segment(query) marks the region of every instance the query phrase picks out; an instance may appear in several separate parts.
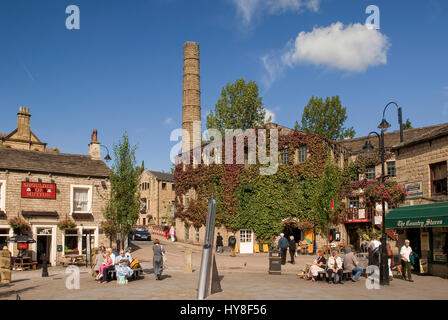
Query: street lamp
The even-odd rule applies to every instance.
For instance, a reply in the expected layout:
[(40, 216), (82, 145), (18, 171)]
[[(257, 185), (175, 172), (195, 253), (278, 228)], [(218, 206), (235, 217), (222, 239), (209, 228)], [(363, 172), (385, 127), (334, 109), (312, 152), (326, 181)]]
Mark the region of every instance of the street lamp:
[(105, 148), (107, 151), (107, 153), (105, 157), (104, 158), (105, 161), (108, 162), (112, 160), (112, 158), (110, 157), (108, 148), (104, 145), (100, 145), (100, 146)]
[[(389, 105), (393, 104), (397, 107), (398, 111), (398, 120), (400, 127), (400, 142), (403, 142), (402, 114), (402, 109), (394, 102), (389, 102), (385, 107), (383, 111), (383, 115), (382, 120), (378, 127), (381, 131), (381, 135), (374, 131), (369, 133), (368, 137), (373, 134), (377, 136), (379, 140), (379, 146), (381, 157), (381, 183), (384, 184), (385, 180), (385, 152), (384, 137), (384, 133), (391, 125), (387, 122), (385, 118), (385, 114), (386, 110)], [(382, 234), (381, 241), (382, 247), (380, 265), (380, 285), (389, 285), (389, 272), (387, 252), (387, 239), (385, 223), (385, 202), (383, 197), (382, 200)], [(368, 139), (362, 149), (368, 151), (375, 149), (370, 141)]]

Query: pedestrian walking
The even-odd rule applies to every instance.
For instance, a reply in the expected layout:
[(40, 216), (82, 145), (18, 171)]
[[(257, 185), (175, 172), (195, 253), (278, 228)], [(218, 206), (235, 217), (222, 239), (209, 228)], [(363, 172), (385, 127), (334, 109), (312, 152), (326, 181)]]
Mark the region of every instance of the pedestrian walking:
[(174, 242), (175, 240), (175, 230), (174, 226), (171, 226), (170, 231), (169, 229), (170, 238), (171, 236), (171, 241)]
[(291, 264), (295, 264), (295, 262), (294, 258), (296, 254), (296, 243), (294, 239), (294, 236), (290, 236), (289, 247), (289, 251), (291, 260)]
[(216, 241), (216, 252), (221, 253), (223, 252), (223, 238), (218, 231)]
[(163, 266), (165, 251), (164, 247), (161, 245), (158, 239), (154, 239), (153, 252), (154, 253), (153, 260), (153, 267), (154, 273), (156, 277), (156, 280), (161, 280), (162, 273), (163, 269)]
[(401, 248), (400, 252), (402, 269), (403, 279), (408, 281), (410, 282), (414, 282), (411, 277), (411, 265), (410, 256), (412, 252), (412, 248), (410, 246), (410, 241), (405, 239), (405, 243)]
[(287, 250), (289, 246), (288, 240), (285, 237), (284, 233), (281, 233), (280, 235), (281, 237), (278, 242), (278, 248), (280, 249), (281, 253), (281, 264), (284, 265), (286, 264), (286, 258)]
[(236, 239), (233, 233), (231, 233), (229, 238), (228, 240), (228, 244), (231, 250), (231, 256), (234, 257), (235, 257), (235, 251)]
[(395, 265), (394, 260), (394, 255), (392, 250), (389, 243), (388, 245), (387, 243), (387, 254), (388, 258), (389, 276), (389, 280), (391, 281), (393, 280), (393, 276), (392, 269)]
[(169, 228), (166, 224), (163, 229), (165, 238), (168, 239), (168, 234), (170, 229)]

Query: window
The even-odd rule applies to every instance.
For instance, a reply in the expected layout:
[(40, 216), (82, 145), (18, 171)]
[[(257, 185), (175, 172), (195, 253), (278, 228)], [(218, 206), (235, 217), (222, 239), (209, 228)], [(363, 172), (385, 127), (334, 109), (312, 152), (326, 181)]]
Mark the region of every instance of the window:
[(190, 202), (189, 191), (187, 191), (185, 195), (185, 206), (188, 207)]
[(172, 190), (173, 191), (175, 191), (175, 184), (171, 184)]
[(72, 184), (72, 213), (91, 213), (92, 201), (92, 186), (73, 186)]
[(300, 146), (298, 150), (298, 162), (301, 163), (305, 162), (307, 158), (307, 147), (305, 146)]
[(199, 228), (197, 227), (195, 227), (195, 242), (198, 243), (199, 243), (199, 238), (200, 240), (199, 234), (200, 236), (199, 232)]
[(165, 190), (166, 190), (166, 184), (164, 181), (162, 184), (162, 189)]
[(64, 233), (64, 248), (65, 246), (64, 253), (67, 254), (77, 254), (79, 253), (78, 248), (78, 233), (77, 229), (66, 229)]
[(2, 247), (7, 246), (7, 244), (6, 240), (8, 239), (10, 230), (9, 228), (0, 228), (0, 248), (4, 248)]
[(6, 211), (5, 205), (6, 197), (6, 181), (2, 180), (0, 180), (0, 212), (5, 211)]
[(288, 164), (289, 160), (289, 150), (287, 149), (284, 149), (280, 150), (280, 160), (281, 164)]
[(86, 254), (87, 248), (88, 246), (87, 235), (90, 234), (90, 249), (93, 249), (95, 246), (95, 229), (83, 229), (82, 238), (82, 253), (85, 254)]
[(366, 177), (366, 179), (370, 180), (374, 180), (376, 175), (375, 172), (375, 167), (369, 167), (371, 168), (367, 168)]
[(141, 209), (140, 213), (144, 213), (143, 214), (147, 212), (147, 199), (145, 198), (141, 198)]
[(240, 243), (248, 243), (252, 242), (252, 234), (251, 230), (240, 230)]
[(189, 226), (185, 225), (185, 241), (189, 241), (190, 240), (189, 233), (189, 228), (190, 230)]
[(446, 264), (447, 258), (447, 251), (446, 253), (448, 242), (448, 228), (433, 228), (432, 231), (432, 235), (433, 261), (441, 262), (445, 262)]
[(387, 163), (387, 175), (390, 177), (396, 177), (396, 166), (395, 161), (390, 161), (388, 162)]
[(348, 202), (349, 208), (359, 208), (359, 197), (349, 197), (348, 200), (349, 200)]
[(431, 190), (431, 194), (434, 195), (446, 195), (447, 193), (447, 162), (445, 161), (443, 162), (436, 163), (430, 165)]

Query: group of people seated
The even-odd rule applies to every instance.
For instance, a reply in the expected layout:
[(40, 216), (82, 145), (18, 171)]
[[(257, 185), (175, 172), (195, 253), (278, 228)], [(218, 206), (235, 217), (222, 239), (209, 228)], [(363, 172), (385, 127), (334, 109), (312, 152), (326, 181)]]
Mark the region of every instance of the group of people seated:
[[(328, 274), (329, 283), (339, 284), (343, 284), (343, 274), (345, 270), (352, 274), (351, 278), (353, 282), (358, 282), (363, 270), (359, 265), (359, 263), (356, 257), (356, 253), (355, 249), (350, 248), (346, 248), (346, 253), (344, 257), (345, 258), (341, 258), (337, 250), (334, 250), (328, 260), (324, 257), (322, 249), (317, 251), (317, 256), (313, 263), (310, 267), (307, 274), (307, 278), (314, 282), (318, 276), (320, 272), (324, 272)], [(338, 275), (338, 280), (336, 279), (336, 275)]]
[(117, 276), (117, 282), (120, 276), (128, 277), (132, 275), (134, 271), (132, 270), (131, 265), (133, 260), (131, 253), (131, 249), (129, 246), (126, 251), (122, 250), (118, 253), (116, 249), (109, 248), (105, 249), (102, 245), (97, 252), (96, 256), (95, 261), (94, 271), (98, 273), (95, 279), (99, 283), (106, 283), (111, 280), (109, 276), (109, 271), (116, 270)]

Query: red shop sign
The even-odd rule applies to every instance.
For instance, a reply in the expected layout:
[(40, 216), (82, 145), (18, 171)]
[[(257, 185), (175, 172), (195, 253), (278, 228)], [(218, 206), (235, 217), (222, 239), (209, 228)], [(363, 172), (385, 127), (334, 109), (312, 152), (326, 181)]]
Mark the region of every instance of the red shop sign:
[(19, 250), (27, 250), (28, 248), (28, 244), (26, 243), (18, 243), (17, 246)]
[(22, 182), (22, 198), (27, 198), (50, 199), (56, 199), (56, 185), (52, 183), (42, 183), (26, 182)]

